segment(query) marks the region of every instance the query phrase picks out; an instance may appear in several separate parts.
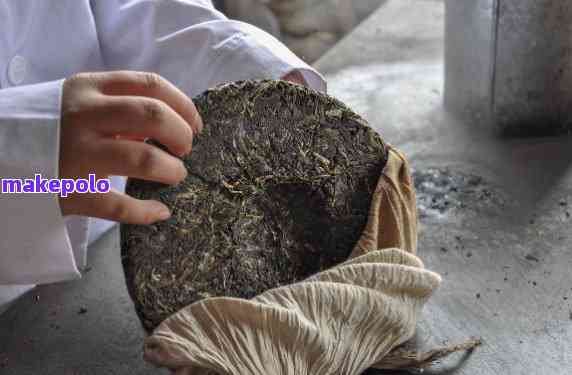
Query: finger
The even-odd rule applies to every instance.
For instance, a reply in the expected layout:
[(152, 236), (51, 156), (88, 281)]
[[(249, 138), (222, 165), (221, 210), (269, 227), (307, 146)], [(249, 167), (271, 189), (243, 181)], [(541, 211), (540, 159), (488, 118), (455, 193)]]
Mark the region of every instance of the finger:
[(103, 139), (93, 144), (89, 150), (87, 150), (86, 155), (97, 155), (94, 157), (90, 157), (92, 168), (100, 174), (124, 176), (158, 182), (171, 185), (176, 184), (183, 180), (187, 175), (187, 171), (182, 161), (157, 147), (153, 145), (137, 141), (118, 139)]
[(146, 137), (134, 136), (129, 136), (115, 135), (114, 138), (117, 139), (124, 139), (129, 140), (140, 141), (142, 142), (146, 140), (147, 139)]
[(169, 81), (154, 73), (126, 71), (114, 71), (116, 72), (94, 73), (92, 80), (103, 94), (115, 96), (144, 96), (154, 98), (162, 101), (169, 105), (175, 111), (190, 125), (194, 132), (199, 133), (203, 127), (203, 122), (192, 100)]
[(91, 109), (92, 116), (89, 121), (95, 126), (95, 130), (111, 136), (120, 135), (136, 139), (153, 138), (168, 148), (173, 154), (181, 156), (189, 153), (192, 148), (193, 132), (183, 118), (169, 106), (157, 99), (131, 96), (103, 96)]
[(65, 215), (79, 215), (104, 219), (131, 224), (150, 224), (154, 222), (168, 219), (171, 215), (167, 206), (160, 202), (152, 200), (139, 200), (114, 190), (105, 193), (95, 193), (83, 194), (75, 193), (66, 198), (61, 199), (62, 210)]

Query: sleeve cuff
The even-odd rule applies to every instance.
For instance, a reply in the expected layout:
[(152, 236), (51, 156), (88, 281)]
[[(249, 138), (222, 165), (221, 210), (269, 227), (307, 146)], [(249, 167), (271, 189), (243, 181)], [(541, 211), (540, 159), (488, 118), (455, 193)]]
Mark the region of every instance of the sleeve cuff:
[[(1, 193), (0, 198), (0, 211), (5, 219), (0, 227), (0, 234), (2, 238), (0, 269), (0, 284), (42, 284), (72, 279), (80, 277), (71, 244), (61, 212), (57, 195), (48, 193)], [(32, 178), (39, 172), (43, 178), (58, 178), (58, 171), (62, 80), (33, 85), (23, 86), (0, 90), (0, 177), (5, 178), (25, 179)]]

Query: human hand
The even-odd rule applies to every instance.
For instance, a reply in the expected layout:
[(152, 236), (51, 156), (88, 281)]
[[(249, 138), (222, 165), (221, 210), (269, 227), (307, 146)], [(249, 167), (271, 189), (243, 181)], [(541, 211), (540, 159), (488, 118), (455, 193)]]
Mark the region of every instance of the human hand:
[(300, 71), (296, 70), (294, 70), (282, 77), (282, 80), (287, 81), (301, 85), (306, 86), (307, 86), (307, 83), (303, 75)]
[[(60, 145), (59, 178), (87, 178), (89, 174), (95, 174), (97, 178), (106, 178), (110, 175), (126, 176), (169, 184), (175, 184), (183, 180), (187, 174), (184, 164), (176, 156), (183, 156), (191, 151), (193, 136), (202, 130), (203, 123), (191, 99), (166, 80), (155, 74), (129, 71), (95, 73), (81, 73), (65, 80), (63, 88)], [(125, 223), (147, 224), (170, 217), (169, 209), (161, 202), (150, 200), (139, 200), (113, 190), (107, 193), (73, 193), (64, 198), (60, 196), (60, 207), (64, 215), (80, 215), (102, 218)], [(153, 145), (142, 142), (147, 138), (152, 138), (164, 145), (173, 156)]]

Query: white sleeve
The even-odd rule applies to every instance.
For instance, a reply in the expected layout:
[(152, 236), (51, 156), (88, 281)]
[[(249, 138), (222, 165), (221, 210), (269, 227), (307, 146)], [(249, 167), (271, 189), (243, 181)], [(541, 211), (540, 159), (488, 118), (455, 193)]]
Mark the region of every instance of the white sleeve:
[[(25, 194), (10, 194), (1, 192), (0, 200), (0, 285), (15, 284), (37, 284), (61, 281), (80, 277), (75, 261), (73, 252), (59, 205), (57, 195), (45, 193)], [(59, 142), (59, 127), (62, 84), (63, 80), (44, 83), (4, 89), (0, 89), (0, 178), (33, 178), (37, 172), (44, 178), (58, 178)]]
[(326, 91), (326, 83), (322, 76), (271, 35), (249, 24), (228, 19), (213, 7), (210, 0), (92, 0), (91, 3), (103, 58), (107, 69), (126, 69), (156, 72), (171, 81), (191, 97), (217, 84), (236, 80), (274, 78), (278, 79), (295, 70), (300, 71), (310, 87), (320, 91)]

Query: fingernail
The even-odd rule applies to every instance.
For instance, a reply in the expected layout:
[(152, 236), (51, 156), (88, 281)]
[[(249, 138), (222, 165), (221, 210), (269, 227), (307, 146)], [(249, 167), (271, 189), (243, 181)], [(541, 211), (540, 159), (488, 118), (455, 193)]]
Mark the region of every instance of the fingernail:
[(183, 152), (182, 157), (186, 156), (191, 154), (192, 148), (191, 146), (188, 150)]
[(171, 212), (166, 208), (161, 208), (158, 213), (158, 220), (166, 220), (170, 218), (171, 216)]
[(181, 165), (181, 169), (182, 175), (180, 179), (180, 182), (184, 181), (187, 177), (188, 175), (188, 171), (185, 164), (181, 159), (180, 161)]

